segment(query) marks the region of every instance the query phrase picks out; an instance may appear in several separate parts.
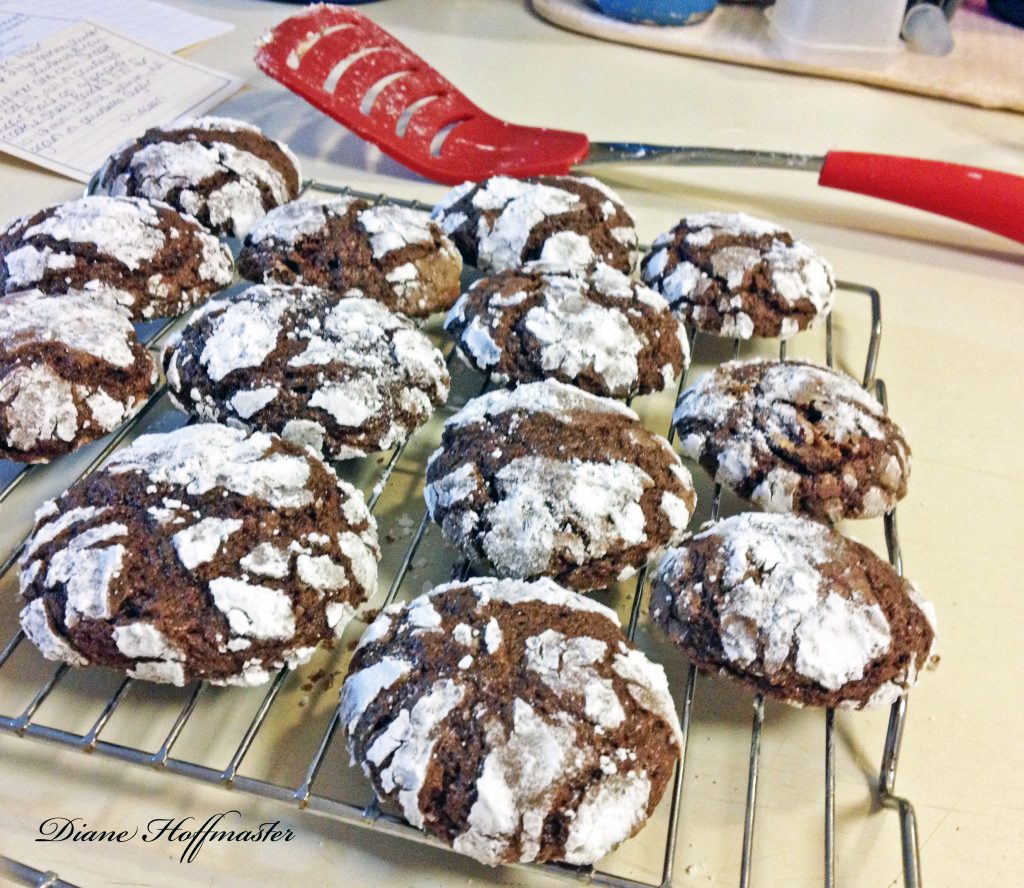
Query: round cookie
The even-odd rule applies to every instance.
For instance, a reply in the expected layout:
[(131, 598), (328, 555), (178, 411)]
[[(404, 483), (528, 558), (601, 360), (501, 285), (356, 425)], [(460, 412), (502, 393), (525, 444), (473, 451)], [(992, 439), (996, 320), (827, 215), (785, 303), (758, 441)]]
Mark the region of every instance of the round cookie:
[(337, 478), (333, 470), (307, 450), (265, 433), (252, 434), (214, 424), (194, 424), (169, 433), (142, 436), (36, 513), (35, 527), (20, 558), (20, 589), (26, 603), (19, 618), (24, 631), (46, 658), (77, 666), (100, 665), (122, 670), (135, 678), (178, 685), (200, 679), (216, 684), (255, 685), (268, 681), (274, 668), (306, 662), (320, 642), (339, 635), (359, 604), (375, 591), (379, 554), (375, 523), (357, 490)]
[(361, 764), (383, 805), (399, 810), (412, 825), (429, 831), (457, 851), (487, 864), (557, 860), (579, 865), (593, 863), (640, 829), (661, 798), (682, 749), (680, 729), (663, 669), (627, 642), (613, 611), (546, 580), (531, 582), (481, 578), (441, 586), (407, 604), (390, 606), (367, 629), (354, 656), (341, 695), (341, 714), (353, 760)]
[(701, 378), (681, 395), (673, 418), (683, 455), (698, 462), (718, 481), (768, 512), (794, 511), (834, 522), (845, 518), (874, 518), (892, 509), (906, 493), (911, 453), (901, 430), (885, 413), (879, 402), (846, 374), (807, 362), (752, 360), (725, 363)]
[(688, 339), (661, 296), (602, 262), (581, 271), (537, 263), (520, 269), (504, 271), (476, 281), (452, 308), (444, 328), (456, 338), (460, 352), (470, 364), (502, 384), (555, 378), (599, 395), (622, 397), (659, 391), (671, 386), (689, 360)]
[(667, 441), (645, 429), (634, 412), (617, 401), (596, 396), (554, 380), (525, 384), (512, 391), (496, 390), (476, 398), (445, 423), (440, 446), (427, 463), (425, 496), (430, 514), (447, 539), (478, 564), (487, 565), (499, 576), (527, 579), (546, 575), (578, 591), (602, 588), (633, 575), (653, 555), (681, 539), (696, 502), (691, 477)]
[(335, 197), (326, 200), (298, 200), (272, 210), (248, 232), (238, 259), (239, 272), (250, 281), (296, 283), (323, 287), (341, 296), (354, 289), (396, 311), (421, 318), (450, 307), (459, 296), (462, 261), (457, 249), (427, 213), (386, 203), (375, 205), (356, 197)]
[(616, 194), (599, 180), (590, 177), (546, 176), (524, 179), (496, 176), (479, 183), (467, 182), (454, 188), (435, 208), (433, 216), (453, 240), (466, 262), (488, 273), (515, 268), (527, 262), (537, 260), (585, 267), (599, 260), (627, 274), (633, 269), (638, 242), (633, 219)]
[(0, 235), (0, 293), (35, 288), (47, 293), (62, 293), (72, 289), (88, 290), (104, 286), (120, 292), (121, 304), (134, 320), (175, 316), (204, 301), (233, 281), (231, 252), (194, 220), (163, 204), (132, 198), (90, 196), (44, 209), (14, 221)]
[(665, 296), (678, 316), (699, 330), (722, 336), (749, 339), (753, 337), (789, 337), (809, 327), (831, 311), (835, 284), (831, 266), (808, 246), (774, 224), (742, 214), (706, 213), (684, 217), (674, 229), (658, 237), (641, 263), (642, 279)]
[(120, 145), (104, 164), (99, 173), (99, 186), (114, 196), (130, 196), (163, 201), (182, 212), (190, 214), (209, 230), (220, 235), (241, 237), (270, 209), (297, 198), (301, 182), (297, 159), (283, 143), (269, 139), (255, 126), (230, 118), (202, 117), (150, 128), (139, 138)]
[(47, 296), (35, 289), (0, 298), (0, 458), (43, 463), (106, 435), (142, 407), (157, 380), (157, 369), (147, 349), (138, 341), (131, 322), (118, 307), (117, 296), (104, 288), (90, 292), (74, 291), (58, 296)]
[(652, 578), (651, 617), (698, 666), (739, 678), (759, 692), (791, 704), (858, 709), (891, 704), (914, 684), (920, 671), (934, 665), (935, 614), (933, 606), (922, 598), (916, 587), (868, 549), (818, 522), (792, 514), (744, 513), (705, 526), (666, 556)]
[(255, 285), (198, 309), (164, 351), (164, 366), (170, 394), (181, 409), (205, 420), (281, 434), (285, 439), (310, 446), (330, 459), (344, 459), (394, 447), (422, 425), (447, 397), (450, 380), (443, 355), (405, 317), (392, 313), (379, 303), (356, 296), (337, 300), (321, 289), (281, 285)]

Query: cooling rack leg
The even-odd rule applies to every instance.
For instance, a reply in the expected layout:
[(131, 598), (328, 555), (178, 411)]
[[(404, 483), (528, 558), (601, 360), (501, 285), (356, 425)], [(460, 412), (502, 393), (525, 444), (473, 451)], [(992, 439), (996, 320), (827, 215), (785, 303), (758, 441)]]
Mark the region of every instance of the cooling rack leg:
[(740, 888), (749, 888), (751, 881), (751, 860), (755, 817), (760, 745), (764, 716), (764, 697), (759, 693), (755, 698), (753, 708), (754, 712), (753, 716), (745, 815), (741, 865)]
[(825, 734), (825, 822), (824, 826), (825, 846), (824, 859), (825, 875), (824, 882), (825, 888), (834, 888), (835, 880), (835, 734), (834, 726), (835, 720), (835, 710), (830, 708), (826, 711)]
[(688, 668), (687, 680), (681, 707), (680, 724), (682, 737), (681, 741), (682, 745), (680, 759), (676, 769), (673, 782), (668, 829), (668, 836), (663, 869), (663, 879), (661, 888), (670, 888), (672, 880), (677, 842), (678, 821), (682, 800), (682, 792), (687, 754), (689, 734), (697, 676), (696, 666), (691, 663)]
[(879, 780), (879, 801), (883, 806), (897, 811), (900, 819), (904, 880), (905, 888), (921, 888), (922, 882), (919, 843), (916, 816), (913, 806), (908, 800), (895, 794), (895, 780), (907, 709), (907, 699), (904, 695), (891, 707), (882, 765)]

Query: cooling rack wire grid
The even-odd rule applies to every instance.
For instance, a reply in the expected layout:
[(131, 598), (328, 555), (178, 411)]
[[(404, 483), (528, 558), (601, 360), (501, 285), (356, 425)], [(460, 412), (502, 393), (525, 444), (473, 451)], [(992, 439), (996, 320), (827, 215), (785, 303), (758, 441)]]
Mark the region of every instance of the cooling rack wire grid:
[[(78, 690), (94, 711), (79, 724), (43, 723), (37, 717), (48, 698), (76, 673), (66, 665), (53, 667), (33, 652), (15, 654), (30, 648), (19, 630), (0, 651), (0, 702), (9, 694), (27, 701), (13, 714), (0, 714), (0, 730), (233, 789), (364, 828), (448, 850), (445, 844), (379, 808), (375, 799), (366, 804), (341, 798), (346, 793), (314, 788), (326, 760), (340, 748), (338, 705), (325, 717), (295, 780), (245, 774), (241, 767), (272, 716), (288, 680), (308, 690), (323, 677), (312, 671), (320, 658), (295, 671), (283, 667), (264, 690), (215, 689), (201, 683), (175, 690), (113, 675), (108, 670), (89, 670), (103, 675), (108, 689)], [(462, 365), (449, 341), (443, 346), (453, 378), (451, 402), (433, 422), (382, 458), (369, 457), (355, 475), (343, 464), (338, 471), (364, 489), (370, 509), (376, 513), (389, 492), (422, 502), (419, 492), (429, 448), (424, 439), (436, 433), (443, 418), (488, 387), (488, 379)], [(644, 831), (664, 827), (660, 881), (644, 881), (596, 867), (548, 863), (540, 867), (548, 874), (614, 888), (640, 888), (671, 884), (676, 855), (678, 824), (683, 805), (687, 745), (700, 677), (691, 664), (676, 696), (684, 740), (683, 753), (662, 806), (668, 814), (653, 818)], [(897, 764), (908, 704), (904, 696), (891, 707), (875, 792), (878, 804), (898, 812), (904, 886), (918, 888), (922, 885), (915, 813), (911, 802), (895, 794)], [(259, 697), (253, 712), (240, 722), (227, 720), (239, 729), (230, 756), (221, 768), (174, 753), (191, 720), (211, 696), (221, 705), (232, 694)], [(453, 558), (430, 540), (429, 557), (422, 555), (431, 525), (423, 508), (418, 524), (405, 518), (397, 527), (401, 547), (387, 591), (368, 604), (375, 610), (401, 597), (411, 597), (423, 590), (413, 582), (413, 565)], [(85, 451), (72, 470), (78, 478), (99, 468), (113, 452), (143, 430), (163, 430), (188, 421), (167, 406), (166, 385), (161, 385), (131, 422)], [(765, 710), (762, 694), (753, 700), (739, 875), (740, 888), (756, 885), (752, 863)], [(823, 825), (822, 871), (824, 888), (833, 888), (836, 878), (836, 740), (835, 711), (823, 712), (824, 786), (821, 793)], [(840, 293), (869, 301), (870, 327), (862, 383), (886, 406), (886, 386), (875, 374), (882, 330), (880, 293), (872, 287), (840, 280)], [(138, 719), (171, 712), (155, 742), (144, 747), (103, 737), (113, 718), (139, 708)], [(46, 475), (60, 470), (58, 465), (10, 467), (0, 477), (0, 507), (12, 508), (18, 494), (35, 485), (46, 489)], [(612, 604), (628, 617), (627, 634), (633, 642), (640, 624), (647, 574), (646, 568), (619, 590)], [(430, 209), (419, 202), (308, 180), (301, 193), (347, 195), (419, 209)], [(0, 593), (14, 601), (16, 561), (25, 537), (19, 533), (0, 553)], [(0, 870), (30, 886), (68, 885), (56, 876), (0, 857)], [(739, 356), (745, 344), (735, 339), (723, 355), (721, 340), (690, 331), (689, 338), (695, 364), (700, 352), (709, 352), (714, 360)], [(891, 564), (902, 574), (902, 561), (895, 510), (884, 517), (885, 540)], [(181, 320), (149, 323), (143, 332), (148, 347), (156, 353)], [(832, 316), (824, 324), (824, 358), (829, 367), (834, 366)], [(346, 666), (349, 646), (340, 641), (331, 655), (334, 677)], [(714, 485), (709, 516), (716, 519), (723, 508), (723, 490)], [(466, 560), (456, 560), (448, 576), (461, 579), (470, 573)], [(348, 783), (372, 795), (355, 774)], [(26, 676), (46, 676), (42, 683), (29, 684)], [(688, 373), (684, 371), (675, 397), (686, 386)], [(19, 658), (29, 661), (18, 671), (10, 665)], [(786, 358), (787, 343), (777, 345), (780, 358)], [(675, 433), (669, 424), (666, 434), (671, 442)], [(39, 504), (40, 497), (18, 513)]]

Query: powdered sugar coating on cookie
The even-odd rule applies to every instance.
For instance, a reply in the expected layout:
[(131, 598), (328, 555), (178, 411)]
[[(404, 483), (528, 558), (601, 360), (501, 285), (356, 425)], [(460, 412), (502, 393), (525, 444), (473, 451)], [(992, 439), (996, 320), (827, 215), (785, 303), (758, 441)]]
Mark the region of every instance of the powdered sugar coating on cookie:
[(375, 525), (359, 494), (316, 457), (269, 434), (245, 435), (244, 431), (203, 423), (166, 434), (142, 436), (40, 513), (20, 561), (21, 594), (28, 600), (21, 619), (26, 632), (46, 656), (81, 665), (91, 663), (121, 668), (137, 678), (181, 684), (198, 678), (224, 684), (256, 684), (268, 679), (273, 668), (307, 659), (321, 640), (340, 634), (356, 606), (375, 591), (378, 550)]
[(473, 400), (445, 424), (441, 445), (428, 462), (425, 495), (429, 511), (447, 538), (473, 560), (488, 565), (500, 576), (523, 578), (551, 576), (578, 590), (598, 588), (632, 575), (653, 554), (681, 538), (696, 501), (690, 478), (667, 441), (646, 431), (628, 407), (555, 381), (527, 384), (511, 391), (493, 391)]
[(494, 389), (471, 400), (445, 423), (453, 427), (475, 423), (509, 412), (528, 412), (537, 411), (549, 414), (554, 418), (568, 422), (577, 411), (617, 414), (628, 419), (639, 420), (637, 414), (623, 403), (593, 395), (573, 386), (553, 380), (541, 383), (520, 386), (515, 389)]
[(135, 196), (164, 201), (197, 218), (213, 232), (241, 237), (271, 207), (283, 204), (297, 195), (300, 179), (297, 160), (284, 144), (265, 138), (256, 127), (226, 118), (187, 119), (168, 126), (151, 128), (138, 140), (122, 144), (107, 160), (99, 175), (100, 185), (114, 196)]
[(556, 378), (601, 395), (619, 397), (662, 390), (671, 384), (689, 360), (687, 338), (661, 296), (602, 262), (586, 269), (537, 261), (517, 270), (504, 272), (476, 281), (450, 311), (444, 327), (459, 339), (460, 352), (475, 368), (486, 371), (499, 383)]
[(764, 509), (775, 512), (796, 511), (833, 521), (843, 518), (875, 517), (892, 508), (905, 493), (910, 466), (910, 451), (900, 428), (886, 415), (880, 403), (846, 374), (807, 362), (750, 360), (727, 363), (707, 374), (682, 394), (673, 417), (683, 455), (700, 462), (716, 479)]
[(156, 367), (146, 349), (138, 342), (133, 326), (118, 307), (117, 295), (101, 290), (92, 292), (78, 291), (50, 297), (34, 289), (0, 298), (0, 456), (26, 461), (44, 461), (100, 437), (122, 423), (141, 407), (156, 379)]
[[(391, 606), (370, 626), (359, 646), (342, 691), (341, 708), (351, 751), (382, 798), (397, 801), (409, 822), (441, 836), (458, 851), (489, 864), (514, 861), (562, 860), (591, 864), (638, 830), (659, 800), (681, 746), (679, 726), (663, 670), (627, 644), (613, 612), (542, 579), (533, 583), (482, 578), (440, 586), (409, 604)], [(456, 749), (461, 763), (457, 773), (448, 766)], [(421, 610), (436, 615), (426, 626), (417, 615)], [(572, 824), (568, 830), (555, 828), (566, 820)]]
[(775, 224), (740, 213), (705, 213), (686, 216), (674, 229), (658, 237), (641, 263), (642, 279), (663, 294), (678, 315), (701, 331), (745, 339), (757, 336), (788, 337), (815, 324), (831, 311), (835, 286), (831, 266), (806, 245)]
[(357, 201), (354, 197), (337, 196), (321, 200), (305, 199), (292, 201), (268, 214), (251, 228), (246, 239), (248, 243), (258, 245), (266, 241), (275, 241), (291, 245), (297, 243), (301, 238), (317, 234), (324, 228), (329, 214), (343, 215)]
[(470, 183), (455, 187), (435, 208), (433, 216), (453, 239), (467, 261), (486, 271), (494, 272), (515, 268), (530, 260), (541, 260), (583, 268), (601, 260), (626, 273), (631, 270), (637, 241), (632, 218), (616, 195), (606, 186), (589, 177), (547, 176), (525, 179), (495, 176), (477, 185)]
[(121, 292), (118, 301), (136, 320), (176, 315), (208, 298), (211, 294), (229, 284), (232, 278), (231, 252), (190, 218), (159, 202), (96, 195), (50, 207), (12, 222), (0, 236), (0, 287), (7, 293), (35, 287), (47, 293), (108, 288)]
[(171, 395), (183, 409), (203, 418), (281, 433), (285, 438), (324, 452), (329, 458), (342, 459), (396, 446), (418, 428), (448, 396), (449, 377), (443, 356), (409, 320), (391, 312), (377, 302), (355, 296), (338, 300), (316, 288), (257, 285), (209, 306), (195, 316), (165, 350), (164, 363)]
[(462, 261), (454, 245), (426, 212), (387, 203), (373, 204), (360, 198), (340, 196), (317, 200), (298, 200), (273, 210), (252, 228), (245, 240), (238, 264), (242, 274), (251, 280), (320, 286), (342, 296), (354, 291), (410, 316), (426, 316), (441, 308), (448, 308), (458, 295)]
[(934, 613), (895, 571), (864, 547), (846, 539), (825, 525), (796, 515), (743, 513), (706, 526), (666, 556), (653, 577), (652, 616), (700, 665), (715, 665), (790, 703), (860, 708), (893, 702), (886, 688), (902, 694), (916, 681), (919, 670), (933, 663)]

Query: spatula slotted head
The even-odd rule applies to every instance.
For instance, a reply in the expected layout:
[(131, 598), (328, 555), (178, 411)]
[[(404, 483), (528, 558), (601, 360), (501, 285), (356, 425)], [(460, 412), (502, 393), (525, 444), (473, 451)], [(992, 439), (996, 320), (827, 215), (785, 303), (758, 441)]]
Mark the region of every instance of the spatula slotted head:
[(564, 174), (587, 155), (588, 141), (584, 134), (511, 124), (487, 114), (413, 52), (363, 15), (348, 8), (319, 6), (282, 21), (261, 41), (255, 61), (264, 72), (343, 125), (413, 171), (438, 182), (454, 184), (500, 174), (518, 177), (547, 174)]

